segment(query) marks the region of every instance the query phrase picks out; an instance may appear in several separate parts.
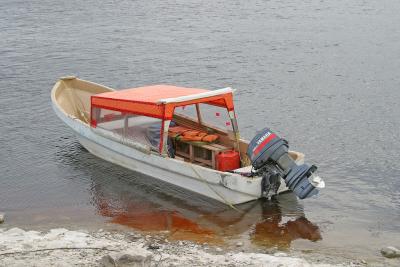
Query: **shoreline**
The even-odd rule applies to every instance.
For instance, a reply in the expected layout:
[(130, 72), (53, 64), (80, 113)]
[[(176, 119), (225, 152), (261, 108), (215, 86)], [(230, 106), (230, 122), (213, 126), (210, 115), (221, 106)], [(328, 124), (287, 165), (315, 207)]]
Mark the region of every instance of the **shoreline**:
[[(42, 213), (35, 211), (36, 215), (24, 213), (23, 217), (16, 216), (19, 213), (8, 212), (6, 222), (0, 225), (0, 254), (5, 253), (11, 248), (20, 246), (17, 242), (13, 244), (11, 236), (16, 235), (22, 244), (35, 248), (36, 244), (29, 243), (31, 233), (35, 236), (35, 240), (42, 240), (42, 248), (51, 247), (52, 238), (63, 242), (64, 234), (54, 237), (50, 234), (61, 230), (67, 233), (80, 233), (90, 236), (89, 240), (104, 239), (119, 242), (129, 249), (125, 242), (134, 243), (139, 242), (141, 246), (157, 255), (162, 250), (154, 249), (148, 249), (146, 245), (155, 244), (161, 247), (163, 252), (168, 251), (174, 255), (179, 255), (187, 246), (191, 246), (204, 252), (229, 257), (234, 254), (242, 253), (249, 254), (276, 256), (303, 259), (308, 265), (321, 264), (332, 266), (399, 266), (400, 259), (388, 259), (382, 256), (380, 250), (367, 250), (361, 247), (355, 247), (351, 250), (334, 246), (321, 245), (317, 242), (309, 242), (305, 240), (297, 240), (297, 244), (286, 249), (280, 249), (276, 247), (259, 247), (246, 238), (251, 234), (247, 232), (242, 235), (227, 237), (219, 235), (222, 239), (207, 239), (207, 235), (201, 237), (183, 229), (168, 228), (151, 231), (145, 231), (111, 221), (107, 218), (97, 217), (83, 219), (86, 213), (87, 217), (87, 209), (80, 212), (74, 211), (73, 216), (64, 210), (62, 216), (54, 214), (50, 217), (49, 213)], [(5, 257), (0, 256), (0, 267), (2, 266), (3, 259), (9, 258), (12, 264), (12, 259), (19, 260), (24, 251), (29, 253), (24, 256), (27, 264), (36, 265), (30, 260), (36, 256), (42, 256), (43, 252), (30, 254), (29, 250), (23, 247), (14, 258), (12, 255)], [(95, 250), (89, 253), (91, 261), (82, 265), (98, 266), (98, 254), (93, 254)], [(75, 255), (73, 250), (63, 252), (62, 258), (68, 257), (68, 254)], [(232, 263), (232, 266), (243, 266), (239, 263)], [(52, 260), (58, 264), (62, 264), (62, 261)], [(30, 217), (29, 223), (23, 219)], [(79, 263), (79, 254), (75, 262)], [(336, 242), (341, 242), (339, 236)], [(26, 262), (22, 260), (20, 266)], [(82, 253), (87, 254), (84, 248)], [(237, 243), (242, 243), (238, 247)], [(76, 220), (79, 216), (80, 221)], [(217, 240), (221, 242), (212, 242)], [(105, 255), (103, 251), (100, 254)]]
[(63, 228), (52, 229), (46, 232), (32, 231), (26, 231), (19, 228), (0, 229), (0, 266), (44, 266), (48, 265), (63, 266), (161, 266), (284, 266), (369, 266), (364, 262), (344, 262), (340, 264), (325, 262), (318, 258), (316, 263), (297, 255), (292, 256), (282, 252), (271, 254), (248, 252), (239, 249), (236, 251), (224, 249), (217, 246), (196, 243), (188, 241), (170, 241), (162, 237), (158, 238), (135, 232), (109, 232), (101, 229), (96, 232), (90, 232), (83, 230), (76, 231)]
[[(345, 247), (338, 247), (337, 244), (341, 243), (342, 237), (338, 236), (336, 241), (328, 245), (301, 239), (295, 241), (286, 249), (282, 249), (278, 248), (276, 243), (271, 247), (255, 244), (249, 239), (251, 228), (242, 234), (227, 236), (220, 234), (215, 238), (208, 238), (212, 236), (202, 234), (200, 235), (184, 229), (167, 228), (152, 230), (141, 230), (130, 226), (112, 222), (109, 217), (93, 216), (88, 215), (91, 210), (74, 208), (73, 210), (59, 209), (55, 212), (54, 210), (49, 211), (37, 210), (23, 213), (10, 211), (7, 212), (7, 219), (5, 223), (0, 225), (0, 243), (2, 243), (2, 238), (1, 233), (10, 229), (17, 227), (28, 231), (32, 230), (45, 234), (49, 232), (53, 229), (65, 228), (71, 231), (74, 231), (93, 234), (95, 237), (102, 233), (108, 233), (108, 236), (116, 236), (119, 238), (129, 239), (132, 235), (139, 236), (147, 242), (159, 243), (164, 244), (165, 240), (169, 240), (169, 244), (177, 244), (182, 243), (197, 244), (198, 247), (203, 248), (207, 251), (215, 251), (217, 247), (226, 253), (237, 253), (241, 252), (273, 255), (282, 253), (294, 257), (304, 259), (311, 263), (328, 263), (333, 265), (342, 264), (347, 265), (354, 264), (370, 266), (399, 266), (400, 259), (386, 259), (381, 254), (380, 249), (389, 245), (397, 245), (392, 242), (373, 250), (368, 248), (372, 245), (367, 245), (363, 247), (353, 247), (349, 244)], [(327, 230), (326, 226), (321, 228), (322, 233)], [(242, 243), (242, 246), (237, 246), (237, 243)], [(368, 242), (365, 244), (372, 244)]]

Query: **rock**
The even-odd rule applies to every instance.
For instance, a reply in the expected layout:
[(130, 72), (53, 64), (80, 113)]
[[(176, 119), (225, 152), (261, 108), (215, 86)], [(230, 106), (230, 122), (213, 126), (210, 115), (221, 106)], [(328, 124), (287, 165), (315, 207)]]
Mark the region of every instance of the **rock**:
[(132, 247), (128, 249), (120, 252), (114, 253), (110, 253), (110, 255), (115, 259), (115, 265), (119, 267), (123, 267), (127, 266), (132, 267), (146, 267), (150, 266), (153, 254), (149, 251), (143, 248), (139, 247), (132, 248)]
[(160, 246), (156, 244), (150, 244), (149, 246), (148, 244), (148, 249), (154, 250), (159, 249), (160, 249)]
[[(33, 246), (29, 244), (22, 244), (22, 247), (26, 250), (32, 250), (33, 248)], [(3, 250), (1, 248), (0, 246), (0, 250)]]
[(138, 255), (124, 254), (118, 258), (117, 262), (117, 266), (122, 267), (145, 267), (150, 266), (151, 261), (151, 257), (149, 254), (148, 256)]
[(5, 214), (4, 213), (0, 213), (0, 224), (4, 222), (5, 218)]
[(48, 239), (57, 239), (61, 237), (59, 236), (63, 236), (67, 234), (68, 234), (69, 230), (64, 228), (55, 228), (57, 229), (52, 229), (44, 236)]
[(239, 247), (243, 246), (243, 242), (240, 242), (240, 241), (236, 243), (236, 246)]
[(381, 248), (381, 253), (384, 257), (389, 258), (396, 258), (400, 257), (400, 250), (394, 247), (390, 246), (387, 247), (382, 249)]
[(102, 267), (115, 267), (116, 265), (114, 258), (113, 259), (110, 255), (106, 255), (101, 258), (99, 266)]
[(14, 236), (23, 236), (26, 232), (23, 230), (19, 228), (14, 227), (16, 228), (12, 228), (7, 231), (6, 230), (6, 234)]
[(217, 247), (216, 250), (218, 252), (222, 252), (223, 250), (219, 247)]
[(128, 240), (135, 242), (136, 241), (140, 239), (142, 237), (132, 234), (131, 234), (127, 236)]
[(281, 252), (278, 252), (274, 253), (274, 256), (279, 257), (285, 257), (288, 255), (285, 253)]

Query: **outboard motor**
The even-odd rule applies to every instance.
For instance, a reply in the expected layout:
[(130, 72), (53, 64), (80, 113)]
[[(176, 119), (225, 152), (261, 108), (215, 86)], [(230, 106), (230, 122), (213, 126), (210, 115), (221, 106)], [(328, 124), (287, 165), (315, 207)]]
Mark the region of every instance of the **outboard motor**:
[(319, 192), (317, 188), (322, 188), (326, 185), (323, 180), (318, 176), (314, 174), (317, 169), (315, 165), (309, 165), (305, 164), (299, 165), (289, 156), (288, 151), (289, 146), (287, 141), (279, 137), (268, 128), (264, 128), (252, 139), (247, 150), (247, 154), (251, 161), (255, 174), (263, 177), (262, 184), (262, 195), (276, 194), (277, 191), (280, 185), (281, 177), (285, 182), (287, 187), (291, 190), (301, 199), (307, 198), (317, 194)]

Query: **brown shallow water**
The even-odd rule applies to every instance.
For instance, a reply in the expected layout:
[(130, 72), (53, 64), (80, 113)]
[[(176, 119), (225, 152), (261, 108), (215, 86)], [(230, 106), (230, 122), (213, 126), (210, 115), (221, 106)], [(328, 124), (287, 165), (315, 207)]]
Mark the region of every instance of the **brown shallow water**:
[[(400, 3), (394, 0), (336, 1), (269, 1), (253, 0), (243, 3), (228, 1), (213, 1), (207, 4), (196, 1), (15, 1), (2, 0), (0, 7), (0, 211), (7, 213), (7, 222), (0, 227), (23, 226), (27, 228), (71, 227), (116, 228), (124, 231), (131, 228), (169, 235), (171, 239), (188, 239), (230, 245), (240, 241), (250, 250), (264, 250), (279, 249), (296, 253), (317, 253), (383, 261), (378, 249), (388, 245), (400, 246), (400, 138), (400, 79), (398, 74), (400, 67)], [(316, 198), (298, 202), (292, 195), (284, 195), (273, 201), (258, 201), (241, 206), (239, 213), (224, 206), (131, 172), (92, 156), (79, 145), (71, 131), (64, 126), (51, 110), (49, 92), (58, 77), (71, 74), (116, 88), (124, 88), (159, 83), (165, 83), (210, 89), (231, 86), (238, 89), (235, 100), (242, 135), (250, 139), (258, 129), (268, 126), (290, 141), (291, 148), (304, 152), (309, 162), (317, 164), (328, 187)]]

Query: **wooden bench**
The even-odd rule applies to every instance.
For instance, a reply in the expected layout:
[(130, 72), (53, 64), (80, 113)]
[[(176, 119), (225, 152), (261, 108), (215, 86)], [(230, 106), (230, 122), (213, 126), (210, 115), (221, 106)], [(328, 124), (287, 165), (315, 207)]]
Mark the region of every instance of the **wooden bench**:
[(181, 156), (185, 158), (190, 162), (195, 163), (200, 163), (200, 165), (204, 165), (216, 169), (216, 155), (221, 152), (233, 149), (222, 145), (216, 144), (203, 144), (194, 142), (176, 141), (176, 149), (175, 154)]

